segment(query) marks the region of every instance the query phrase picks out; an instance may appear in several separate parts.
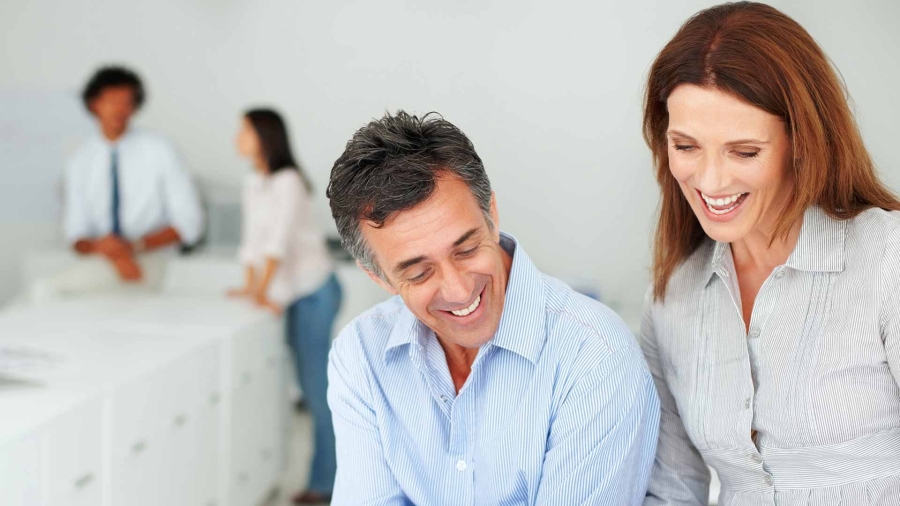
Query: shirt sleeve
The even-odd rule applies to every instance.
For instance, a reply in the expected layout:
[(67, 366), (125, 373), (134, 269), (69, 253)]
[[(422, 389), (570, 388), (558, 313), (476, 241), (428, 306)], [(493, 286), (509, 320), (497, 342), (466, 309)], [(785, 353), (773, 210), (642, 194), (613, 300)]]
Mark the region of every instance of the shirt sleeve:
[(655, 460), (644, 505), (649, 506), (704, 506), (708, 504), (710, 473), (698, 450), (694, 447), (688, 436), (681, 420), (675, 400), (667, 385), (661, 365), (653, 321), (651, 296), (648, 295), (642, 322), (639, 341), (659, 395), (661, 408), (659, 438)]
[(893, 230), (887, 241), (881, 267), (881, 333), (884, 343), (888, 364), (896, 382), (900, 385), (900, 225)]
[(559, 407), (549, 434), (547, 451), (537, 493), (537, 505), (571, 504), (576, 505), (639, 505), (643, 501), (656, 447), (659, 416), (659, 405), (653, 383), (636, 346), (629, 346), (613, 353), (578, 380)]
[(380, 433), (377, 427), (375, 412), (372, 406), (365, 360), (357, 344), (358, 337), (352, 326), (344, 330), (335, 341), (329, 357), (328, 376), (328, 402), (332, 413), (336, 444), (337, 472), (331, 505), (337, 506), (408, 506), (413, 505), (406, 497), (393, 475), (384, 457)]
[(89, 208), (84, 187), (84, 175), (80, 169), (77, 159), (73, 158), (68, 164), (64, 173), (64, 204), (63, 230), (66, 241), (71, 244), (81, 239), (93, 237), (89, 213)]
[(273, 177), (271, 194), (274, 201), (271, 207), (273, 211), (271, 232), (262, 248), (262, 252), (266, 257), (279, 259), (283, 258), (286, 253), (290, 236), (297, 233), (295, 219), (302, 200), (308, 198), (299, 178), (291, 177), (287, 174), (279, 174)]
[(195, 244), (202, 236), (204, 225), (204, 215), (197, 192), (190, 175), (184, 168), (174, 149), (166, 144), (162, 161), (163, 167), (163, 189), (167, 215), (170, 221), (170, 225), (178, 231), (182, 244)]

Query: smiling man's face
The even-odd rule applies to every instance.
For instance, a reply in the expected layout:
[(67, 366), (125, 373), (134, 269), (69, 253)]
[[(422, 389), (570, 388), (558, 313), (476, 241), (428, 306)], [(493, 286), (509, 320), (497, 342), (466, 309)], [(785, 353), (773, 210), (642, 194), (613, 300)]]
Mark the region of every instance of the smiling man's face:
[(497, 331), (503, 310), (505, 295), (512, 259), (499, 245), (499, 224), (495, 199), (491, 201), (492, 228), (465, 182), (450, 175), (437, 179), (435, 191), (429, 199), (392, 217), (379, 229), (366, 220), (361, 223), (362, 233), (386, 279), (370, 274), (380, 284), (391, 293), (400, 295), (411, 312), (445, 342), (471, 349), (480, 347), (491, 339)]

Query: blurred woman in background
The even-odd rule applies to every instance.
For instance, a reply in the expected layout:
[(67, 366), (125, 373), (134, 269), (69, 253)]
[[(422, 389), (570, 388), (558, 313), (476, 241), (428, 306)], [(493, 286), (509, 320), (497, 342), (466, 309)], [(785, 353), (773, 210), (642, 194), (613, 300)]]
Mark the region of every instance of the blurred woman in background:
[(717, 471), (722, 484), (719, 505), (900, 505), (900, 212), (900, 203), (879, 179), (847, 103), (844, 86), (823, 51), (798, 23), (769, 5), (741, 2), (712, 7), (690, 18), (661, 52), (650, 69), (644, 113), (644, 135), (654, 157), (661, 198), (653, 265), (653, 290), (643, 319), (640, 341), (660, 394), (662, 410), (658, 451), (645, 505), (708, 505), (709, 465)]
[(258, 305), (276, 313), (285, 312), (288, 342), (294, 358), (298, 380), (314, 422), (314, 452), (307, 490), (293, 497), (294, 504), (315, 504), (330, 501), (336, 470), (334, 432), (326, 397), (328, 355), (333, 324), (341, 304), (342, 290), (333, 270), (322, 233), (315, 224), (311, 204), (311, 185), (292, 155), (284, 121), (277, 112), (267, 109), (253, 109), (244, 114), (236, 141), (238, 152), (253, 163), (254, 171), (247, 178), (243, 191), (243, 225), (239, 257), (246, 270), (245, 287), (231, 291), (231, 295), (249, 297)]

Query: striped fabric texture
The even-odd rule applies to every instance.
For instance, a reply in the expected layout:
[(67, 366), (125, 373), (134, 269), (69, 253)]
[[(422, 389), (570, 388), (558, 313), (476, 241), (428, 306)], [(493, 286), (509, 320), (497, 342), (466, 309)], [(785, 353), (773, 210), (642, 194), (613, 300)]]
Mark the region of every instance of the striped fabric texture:
[(496, 336), (480, 349), (468, 380), (456, 396), (442, 349), (433, 332), (414, 317), (397, 296), (356, 318), (334, 342), (329, 363), (329, 400), (336, 432), (338, 469), (332, 505), (634, 505), (643, 501), (658, 439), (659, 401), (639, 347), (625, 324), (608, 308), (541, 274), (511, 236), (502, 234), (501, 245), (514, 257), (502, 317)]
[(772, 271), (755, 300), (748, 332), (743, 324), (740, 291), (729, 244), (707, 242), (674, 274), (664, 303), (648, 303), (639, 338), (659, 392), (662, 408), (659, 448), (645, 505), (707, 505), (708, 465), (716, 470), (722, 483), (719, 506), (900, 505), (900, 220), (900, 213), (871, 209), (850, 220), (838, 221), (814, 206), (806, 211), (798, 243), (786, 263)]

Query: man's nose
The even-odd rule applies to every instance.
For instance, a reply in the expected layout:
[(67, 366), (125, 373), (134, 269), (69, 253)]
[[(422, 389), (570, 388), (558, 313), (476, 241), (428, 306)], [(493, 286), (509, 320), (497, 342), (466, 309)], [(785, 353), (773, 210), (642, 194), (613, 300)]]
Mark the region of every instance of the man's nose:
[(472, 282), (469, 281), (467, 276), (455, 269), (445, 269), (442, 286), (442, 297), (446, 302), (463, 304), (468, 303), (474, 287)]

